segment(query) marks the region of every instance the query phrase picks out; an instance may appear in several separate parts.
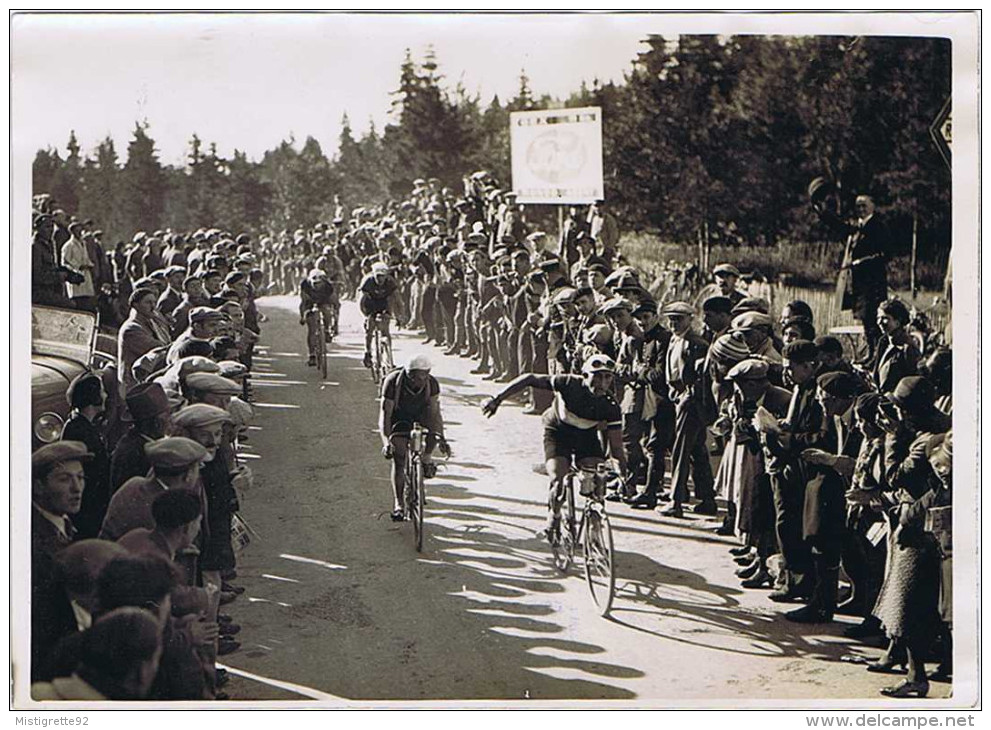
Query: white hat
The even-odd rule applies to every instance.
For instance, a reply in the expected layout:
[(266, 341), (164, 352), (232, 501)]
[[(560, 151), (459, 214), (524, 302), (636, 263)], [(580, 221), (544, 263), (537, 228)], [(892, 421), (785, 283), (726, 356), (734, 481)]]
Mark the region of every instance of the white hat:
[(406, 366), (406, 371), (420, 370), (429, 372), (432, 367), (432, 363), (426, 355), (419, 354), (421, 355), (415, 355), (411, 357)]
[(375, 261), (371, 266), (371, 270), (373, 273), (378, 272), (388, 272), (389, 267), (386, 263), (379, 261)]

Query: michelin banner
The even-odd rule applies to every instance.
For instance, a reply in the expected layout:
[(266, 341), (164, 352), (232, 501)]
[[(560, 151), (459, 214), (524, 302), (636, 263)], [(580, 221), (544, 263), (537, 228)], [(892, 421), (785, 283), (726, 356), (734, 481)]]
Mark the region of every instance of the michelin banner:
[(510, 120), (513, 188), (519, 203), (534, 204), (586, 204), (603, 199), (602, 128), (601, 107), (585, 107), (512, 113)]

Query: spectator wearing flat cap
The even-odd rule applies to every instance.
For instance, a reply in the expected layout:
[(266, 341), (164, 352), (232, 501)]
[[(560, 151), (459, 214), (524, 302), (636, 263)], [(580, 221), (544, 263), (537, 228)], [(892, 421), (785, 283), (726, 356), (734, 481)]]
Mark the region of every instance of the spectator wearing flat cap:
[[(76, 441), (59, 441), (41, 447), (32, 454), (31, 567), (32, 623), (37, 625), (50, 617), (51, 599), (54, 589), (56, 556), (75, 539), (75, 528), (71, 519), (80, 509), (85, 486), (83, 465), (92, 458), (85, 445)], [(40, 666), (44, 656), (33, 656), (32, 665)], [(32, 645), (32, 652), (43, 650), (42, 642)]]
[(102, 427), (97, 424), (97, 417), (104, 412), (107, 398), (101, 377), (90, 371), (84, 371), (70, 383), (66, 396), (72, 410), (61, 434), (61, 440), (81, 442), (94, 457), (84, 464), (85, 486), (81, 507), (74, 520), (79, 539), (96, 537), (110, 498), (110, 456)]
[(751, 355), (765, 359), (774, 364), (781, 364), (782, 358), (774, 346), (772, 335), (773, 322), (769, 315), (758, 311), (749, 311), (735, 315), (731, 322), (731, 331), (739, 333), (747, 345)]
[(569, 270), (579, 257), (577, 240), (580, 233), (587, 232), (587, 223), (579, 214), (577, 206), (570, 206), (563, 224), (557, 250), (557, 257), (566, 264)]
[(235, 467), (233, 461), (225, 457), (223, 451), (226, 447), (225, 429), (230, 427), (233, 419), (225, 409), (203, 403), (195, 403), (181, 410), (175, 417), (176, 430), (205, 447), (208, 453), (201, 475), (207, 504), (204, 521), (206, 536), (202, 543), (200, 564), (204, 574), (204, 581), (222, 588), (221, 573), (234, 569), (235, 559), (230, 539), (232, 517), (237, 508), (237, 496), (232, 483), (231, 474)]
[(587, 217), (589, 228), (589, 233), (596, 243), (599, 255), (608, 262), (613, 262), (618, 252), (619, 237), (620, 237), (618, 224), (615, 217), (608, 211), (608, 207), (605, 201), (597, 201), (591, 205)]
[(703, 287), (695, 301), (700, 304), (710, 297), (715, 296), (722, 296), (731, 299), (731, 306), (737, 306), (747, 295), (736, 287), (741, 277), (739, 269), (731, 264), (721, 263), (714, 267), (712, 271), (712, 282)]
[(771, 600), (789, 602), (810, 596), (812, 589), (811, 558), (808, 547), (803, 538), (803, 516), (808, 469), (800, 453), (816, 442), (824, 426), (822, 410), (816, 398), (815, 372), (817, 353), (813, 343), (799, 340), (785, 347), (782, 355), (785, 382), (793, 388), (786, 418), (773, 428), (761, 429), (766, 468), (770, 478), (774, 501), (776, 538), (782, 561), (775, 590), (770, 595)]
[(694, 511), (700, 514), (714, 515), (717, 511), (713, 488), (713, 478), (706, 441), (706, 426), (714, 416), (704, 412), (709, 398), (703, 391), (708, 388), (707, 381), (702, 372), (702, 364), (709, 346), (692, 328), (695, 310), (690, 304), (683, 302), (671, 302), (664, 307), (663, 314), (667, 318), (672, 335), (666, 355), (666, 373), (670, 396), (675, 406), (675, 435), (672, 450), (672, 505), (662, 513), (668, 516), (683, 517), (683, 505), (689, 501), (688, 480), (690, 473), (696, 499), (700, 500)]
[(54, 219), (48, 213), (40, 213), (34, 216), (33, 225), (34, 231), (31, 250), (32, 262), (32, 303), (53, 306), (71, 308), (71, 303), (66, 294), (66, 283), (71, 280), (81, 282), (84, 275), (61, 264), (54, 239), (55, 227)]
[(170, 265), (165, 270), (165, 279), (168, 286), (160, 296), (157, 303), (157, 310), (169, 319), (170, 324), (174, 323), (173, 312), (183, 300), (182, 286), (186, 276), (186, 268), (176, 265)]
[(189, 328), (180, 334), (169, 348), (166, 358), (166, 363), (171, 366), (179, 357), (179, 349), (190, 340), (195, 340), (207, 341), (219, 335), (222, 325), (228, 317), (220, 310), (209, 307), (195, 307), (189, 311)]
[(817, 377), (816, 397), (823, 415), (823, 426), (817, 439), (801, 455), (808, 466), (808, 480), (805, 491), (803, 522), (803, 538), (810, 551), (813, 580), (812, 595), (807, 605), (784, 615), (788, 620), (801, 623), (819, 623), (831, 621), (836, 608), (840, 559), (846, 532), (846, 508), (845, 493), (852, 477), (863, 434), (854, 425), (854, 403), (861, 390), (861, 383), (852, 375), (836, 372)]
[(743, 546), (734, 553), (749, 559), (738, 573), (742, 580), (742, 587), (751, 589), (764, 587), (773, 583), (765, 561), (776, 552), (772, 492), (759, 437), (753, 425), (753, 417), (760, 407), (781, 420), (786, 416), (791, 394), (785, 389), (772, 385), (769, 379), (769, 365), (766, 361), (746, 356), (728, 369), (724, 380), (734, 389), (724, 408), (730, 438), (722, 457), (716, 479), (721, 495), (736, 508), (731, 510), (734, 520), (723, 524), (741, 537)]
[(138, 384), (127, 395), (125, 399), (127, 407), (123, 420), (133, 424), (118, 442), (112, 453), (110, 463), (110, 484), (111, 492), (116, 491), (129, 479), (136, 476), (144, 476), (149, 472), (150, 464), (144, 450), (145, 445), (168, 434), (171, 427), (170, 403), (162, 386), (156, 382)]
[(172, 340), (168, 329), (154, 315), (158, 294), (154, 289), (139, 287), (132, 292), (129, 301), (130, 313), (118, 332), (118, 352), (119, 362), (118, 377), (127, 390), (137, 384), (132, 372), (132, 368), (136, 360), (151, 350), (169, 346)]
[(831, 372), (841, 372), (854, 375), (854, 370), (851, 364), (846, 360), (842, 344), (837, 338), (831, 335), (821, 335), (813, 339), (817, 349), (817, 375), (822, 375)]
[(711, 343), (729, 330), (733, 317), (731, 313), (733, 302), (730, 298), (722, 295), (713, 295), (705, 299), (702, 303), (703, 325), (703, 338)]
[(155, 528), (151, 507), (157, 496), (171, 489), (182, 489), (198, 494), (200, 487), (200, 467), (208, 456), (207, 450), (197, 442), (189, 438), (170, 436), (148, 443), (144, 448), (151, 466), (149, 475), (130, 478), (112, 497), (100, 534), (100, 539), (118, 540), (132, 530), (140, 527)]

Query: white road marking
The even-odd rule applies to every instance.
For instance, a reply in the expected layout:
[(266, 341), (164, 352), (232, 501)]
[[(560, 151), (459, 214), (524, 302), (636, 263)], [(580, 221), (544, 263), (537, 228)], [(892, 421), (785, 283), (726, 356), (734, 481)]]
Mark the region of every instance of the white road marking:
[(295, 583), (300, 583), (300, 581), (295, 579), (280, 576), (269, 574), (262, 574), (261, 577), (270, 579), (280, 581)]
[(343, 570), (348, 568), (346, 566), (332, 563), (316, 559), (288, 554), (279, 554), (281, 558), (298, 562), (313, 564), (336, 570)]
[(299, 409), (302, 407), (300, 405), (290, 404), (266, 403), (252, 403), (252, 406), (262, 408), (285, 409)]
[(216, 666), (227, 670), (231, 674), (289, 691), (312, 699), (338, 701), (345, 701), (343, 698), (302, 685), (266, 677), (239, 669), (225, 664), (217, 663)]
[(292, 607), (292, 605), (287, 603), (272, 600), (264, 598), (254, 597), (248, 597), (249, 603), (269, 603), (281, 606), (282, 607)]

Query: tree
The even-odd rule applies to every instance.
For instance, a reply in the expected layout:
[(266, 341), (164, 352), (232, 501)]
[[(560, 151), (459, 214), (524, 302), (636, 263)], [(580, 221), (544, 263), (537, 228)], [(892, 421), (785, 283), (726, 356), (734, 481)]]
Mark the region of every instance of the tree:
[(128, 146), (128, 156), (121, 174), (122, 181), (121, 196), (122, 219), (129, 230), (133, 231), (142, 230), (150, 231), (163, 227), (168, 183), (165, 171), (159, 161), (153, 141), (147, 132), (148, 123), (136, 123), (132, 139)]

